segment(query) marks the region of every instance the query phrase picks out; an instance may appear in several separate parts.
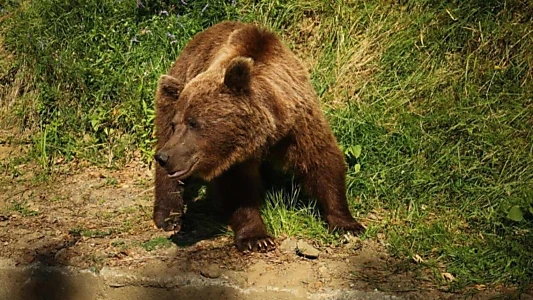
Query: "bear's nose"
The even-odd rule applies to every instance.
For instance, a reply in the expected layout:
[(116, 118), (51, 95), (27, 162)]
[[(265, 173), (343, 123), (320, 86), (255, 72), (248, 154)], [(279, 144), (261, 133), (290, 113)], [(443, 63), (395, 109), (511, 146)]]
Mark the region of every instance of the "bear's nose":
[(154, 157), (154, 159), (158, 162), (161, 167), (163, 167), (167, 164), (169, 157), (166, 153), (164, 153), (158, 152)]

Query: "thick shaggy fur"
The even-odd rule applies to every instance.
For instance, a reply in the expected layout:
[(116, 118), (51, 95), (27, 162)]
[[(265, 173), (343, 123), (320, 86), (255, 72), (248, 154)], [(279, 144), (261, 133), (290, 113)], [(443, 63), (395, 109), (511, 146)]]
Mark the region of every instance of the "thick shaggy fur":
[(271, 250), (274, 244), (265, 227), (259, 209), (262, 198), (260, 170), (262, 165), (271, 165), (296, 175), (304, 191), (319, 201), (329, 227), (357, 233), (364, 229), (351, 215), (346, 200), (345, 176), (346, 168), (343, 155), (320, 108), (317, 97), (310, 83), (308, 74), (296, 57), (274, 34), (253, 25), (236, 22), (223, 22), (197, 34), (185, 48), (168, 73), (160, 78), (156, 98), (157, 161), (154, 217), (157, 227), (174, 230), (179, 218), (168, 218), (173, 214), (180, 216), (183, 204), (178, 179), (197, 177), (210, 182), (210, 187), (225, 209), (231, 226), (235, 233), (235, 243), (239, 250)]

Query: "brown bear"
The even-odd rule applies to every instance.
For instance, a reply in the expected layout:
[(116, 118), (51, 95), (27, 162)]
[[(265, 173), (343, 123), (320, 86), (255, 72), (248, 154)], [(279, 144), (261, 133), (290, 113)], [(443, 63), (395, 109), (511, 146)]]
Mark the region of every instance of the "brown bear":
[(213, 26), (195, 36), (184, 49), (167, 74), (160, 77), (156, 94), (156, 124), (157, 139), (154, 219), (157, 227), (169, 230), (178, 228), (183, 205), (181, 180), (188, 178), (199, 178), (209, 183), (209, 187), (226, 212), (230, 226), (234, 232), (234, 243), (239, 250), (265, 251), (275, 248), (275, 242), (267, 232), (260, 213), (262, 190), (261, 166), (272, 166), (295, 175), (304, 191), (312, 198), (317, 199), (330, 230), (337, 229), (357, 234), (365, 228), (351, 216), (347, 203), (345, 180), (346, 167), (343, 155), (323, 113), (307, 72), (297, 58), (280, 40), (276, 35), (255, 25), (226, 21)]

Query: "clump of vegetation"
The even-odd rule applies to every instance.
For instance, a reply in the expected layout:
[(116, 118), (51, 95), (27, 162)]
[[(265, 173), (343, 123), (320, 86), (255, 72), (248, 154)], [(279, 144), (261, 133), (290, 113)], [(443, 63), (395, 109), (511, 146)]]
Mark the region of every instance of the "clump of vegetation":
[[(453, 274), (455, 287), (476, 284), (512, 283), (527, 286), (533, 279), (533, 116), (533, 4), (527, 0), (479, 1), (436, 0), (389, 2), (379, 0), (359, 1), (284, 0), (270, 1), (142, 1), (142, 8), (134, 1), (79, 1), (39, 0), (28, 2), (9, 1), (0, 12), (4, 47), (16, 56), (1, 75), (0, 88), (23, 77), (22, 91), (34, 91), (37, 97), (23, 97), (11, 107), (23, 126), (35, 129), (35, 148), (42, 165), (50, 164), (55, 156), (80, 157), (99, 162), (119, 161), (134, 149), (141, 149), (147, 158), (152, 151), (153, 95), (158, 76), (167, 70), (191, 36), (210, 25), (226, 19), (239, 19), (259, 23), (279, 33), (310, 69), (313, 82), (349, 163), (348, 190), (353, 211), (376, 233), (384, 235), (393, 254), (404, 258), (419, 257), (440, 276), (443, 272)], [(270, 192), (264, 211), (268, 225), (277, 235), (300, 234), (331, 242), (314, 206), (302, 203), (300, 197), (289, 192)]]
[(168, 247), (172, 245), (172, 241), (169, 238), (165, 237), (156, 237), (152, 239), (147, 241), (146, 241), (141, 244), (141, 247), (147, 251), (152, 251), (156, 249)]
[(35, 210), (33, 210), (28, 206), (27, 201), (14, 201), (11, 206), (11, 210), (16, 212), (20, 214), (20, 215), (24, 217), (36, 216), (40, 213), (39, 212)]

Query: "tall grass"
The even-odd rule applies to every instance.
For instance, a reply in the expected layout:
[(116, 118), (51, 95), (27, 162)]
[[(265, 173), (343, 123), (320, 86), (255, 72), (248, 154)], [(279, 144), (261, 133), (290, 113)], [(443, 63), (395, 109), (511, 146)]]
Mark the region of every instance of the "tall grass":
[[(320, 19), (308, 41), (321, 40), (310, 52), (317, 56), (314, 75), (317, 90), (322, 91), (328, 114), (341, 144), (346, 147), (362, 144), (362, 157), (352, 163), (348, 182), (355, 209), (366, 212), (374, 210), (384, 217), (380, 224), (397, 254), (411, 256), (418, 254), (431, 259), (433, 264), (445, 263), (447, 270), (458, 275), (460, 283), (503, 282), (529, 283), (533, 275), (533, 257), (529, 250), (533, 245), (531, 208), (533, 204), (533, 113), (532, 90), (533, 50), (532, 5), (524, 1), (465, 3), (448, 1), (408, 2), (404, 5), (387, 5), (377, 2), (352, 1), (358, 9), (336, 2), (302, 16), (295, 27), (312, 19)], [(509, 213), (517, 207), (523, 216), (515, 218)]]
[[(11, 65), (12, 69), (22, 68), (32, 76), (29, 85), (39, 93), (30, 105), (14, 107), (25, 116), (33, 116), (26, 124), (33, 125), (46, 135), (47, 155), (98, 157), (113, 160), (139, 148), (148, 153), (152, 150), (153, 94), (157, 77), (167, 69), (193, 34), (222, 19), (241, 19), (261, 24), (279, 33), (311, 71), (313, 83), (349, 163), (348, 190), (352, 211), (374, 231), (385, 235), (393, 254), (406, 259), (419, 254), (436, 273), (447, 272), (454, 274), (457, 285), (511, 283), (527, 286), (533, 279), (533, 143), (533, 4), (525, 0), (487, 1), (449, 1), (439, 0), (390, 2), (377, 0), (323, 1), (315, 0), (237, 1), (188, 1), (164, 5), (157, 1), (143, 1), (145, 8), (137, 8), (135, 1), (76, 1), (38, 0), (19, 5), (14, 2), (7, 6), (16, 13), (2, 23), (5, 46), (18, 57)], [(303, 205), (299, 195), (281, 191), (270, 193), (264, 211), (265, 220), (276, 235), (306, 235), (331, 243), (313, 205)], [(361, 146), (361, 153), (354, 154), (357, 145)]]

